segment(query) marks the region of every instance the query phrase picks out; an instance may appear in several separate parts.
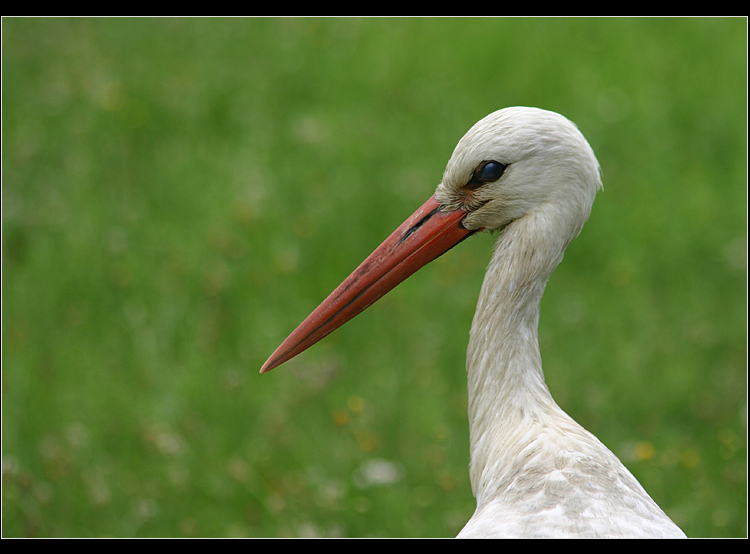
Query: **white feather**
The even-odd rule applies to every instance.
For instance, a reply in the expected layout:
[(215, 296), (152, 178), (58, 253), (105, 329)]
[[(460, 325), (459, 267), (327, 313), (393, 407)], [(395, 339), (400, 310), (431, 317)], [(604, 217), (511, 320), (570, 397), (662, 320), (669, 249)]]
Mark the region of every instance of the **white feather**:
[[(540, 302), (549, 276), (562, 259), (566, 246), (581, 232), (601, 184), (599, 166), (591, 147), (573, 124), (558, 114), (533, 108), (505, 108), (479, 121), (458, 143), (434, 196), (447, 208), (470, 204), (473, 208), (463, 223), (469, 229), (501, 230), (482, 287), (470, 335), (467, 360), (471, 456), (471, 483), (478, 504), (475, 513), (458, 537), (684, 537), (684, 533), (664, 513), (614, 454), (558, 407), (545, 384), (537, 338)], [(466, 185), (478, 164), (487, 159), (509, 165), (500, 179), (467, 193)]]

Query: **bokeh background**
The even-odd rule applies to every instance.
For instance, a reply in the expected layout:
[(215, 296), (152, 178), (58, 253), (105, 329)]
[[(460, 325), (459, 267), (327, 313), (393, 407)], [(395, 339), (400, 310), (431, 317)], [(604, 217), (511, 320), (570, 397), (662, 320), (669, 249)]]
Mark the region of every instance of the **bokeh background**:
[(287, 365), (261, 376), (257, 370), (284, 337), (384, 238), (431, 194), (458, 139), (477, 119), (506, 105), (532, 105), (559, 111), (577, 123), (595, 149), (603, 168), (604, 186), (587, 225), (550, 281), (542, 306), (540, 340), (548, 384), (559, 404), (614, 451), (690, 537), (742, 537), (747, 535), (746, 441), (747, 399), (747, 20), (743, 18), (667, 19), (383, 18), (3, 18), (2, 23), (2, 528), (3, 537), (453, 537), (475, 509), (470, 489), (464, 358), (470, 324), (493, 237), (476, 236), (415, 275), (368, 311)]

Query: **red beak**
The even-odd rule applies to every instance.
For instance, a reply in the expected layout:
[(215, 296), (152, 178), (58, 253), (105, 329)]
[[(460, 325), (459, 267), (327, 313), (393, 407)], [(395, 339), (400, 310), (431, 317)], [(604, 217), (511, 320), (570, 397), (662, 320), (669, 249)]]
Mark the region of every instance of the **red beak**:
[(261, 368), (260, 373), (267, 372), (299, 354), (360, 313), (423, 266), (435, 259), (475, 232), (464, 228), (461, 223), (467, 212), (460, 209), (450, 212), (441, 211), (439, 202), (433, 196), (393, 232), (376, 250), (313, 311), (277, 349)]

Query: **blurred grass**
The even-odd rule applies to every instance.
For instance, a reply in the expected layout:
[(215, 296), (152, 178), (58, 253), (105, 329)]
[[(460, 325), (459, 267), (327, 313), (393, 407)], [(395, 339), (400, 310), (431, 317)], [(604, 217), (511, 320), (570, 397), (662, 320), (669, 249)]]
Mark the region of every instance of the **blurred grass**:
[(454, 536), (475, 508), (469, 485), (464, 356), (470, 322), (492, 239), (476, 237), (420, 272), (363, 315), (271, 375), (256, 374), (265, 359), (292, 328), (398, 224), (431, 194), (457, 140), (477, 119), (505, 105), (534, 105), (559, 111), (578, 123), (600, 157), (605, 185), (588, 224), (550, 281), (542, 307), (540, 339), (548, 383), (559, 404), (613, 449), (690, 537), (746, 537), (746, 393), (747, 23), (745, 19), (131, 19), (3, 18), (2, 148), (3, 537), (166, 536)]

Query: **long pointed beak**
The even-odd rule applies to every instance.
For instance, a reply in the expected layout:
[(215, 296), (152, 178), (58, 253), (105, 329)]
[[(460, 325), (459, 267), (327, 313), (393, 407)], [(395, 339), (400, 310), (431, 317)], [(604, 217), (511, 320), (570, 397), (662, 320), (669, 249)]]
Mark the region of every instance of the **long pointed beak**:
[(440, 211), (438, 200), (432, 197), (402, 224), (347, 278), (313, 311), (277, 349), (261, 368), (260, 373), (267, 372), (299, 354), (360, 313), (423, 266), (432, 261), (475, 232), (464, 228), (461, 223), (467, 212), (460, 209), (449, 212)]

